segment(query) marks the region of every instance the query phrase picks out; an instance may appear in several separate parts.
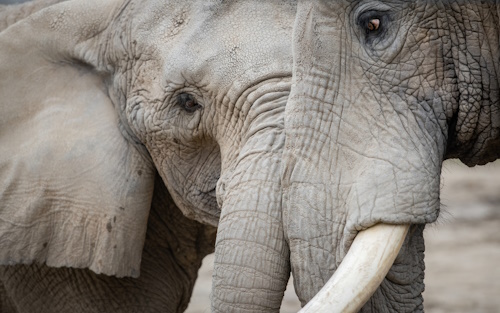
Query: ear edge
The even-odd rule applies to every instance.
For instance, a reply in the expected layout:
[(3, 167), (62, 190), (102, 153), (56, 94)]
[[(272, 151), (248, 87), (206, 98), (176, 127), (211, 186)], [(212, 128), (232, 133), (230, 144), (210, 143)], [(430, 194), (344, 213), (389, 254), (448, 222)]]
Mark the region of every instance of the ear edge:
[[(48, 218), (44, 217), (25, 225), (0, 221), (0, 232), (3, 238), (8, 237), (27, 242), (27, 247), (19, 250), (19, 243), (0, 241), (0, 265), (31, 264), (35, 262), (44, 263), (51, 267), (87, 268), (98, 274), (103, 274), (120, 277), (139, 277), (142, 252), (145, 235), (145, 229), (137, 232), (132, 232), (127, 228), (112, 230), (122, 237), (120, 241), (127, 243), (127, 247), (120, 247), (112, 240), (101, 235), (106, 230), (111, 229), (112, 219), (85, 215), (75, 216), (74, 212), (58, 212), (56, 218)], [(57, 231), (45, 236), (40, 235), (51, 231), (44, 227), (49, 222)], [(85, 229), (81, 227), (75, 227), (75, 224), (85, 225)], [(87, 240), (93, 237), (97, 238), (96, 242)], [(75, 243), (83, 243), (83, 246), (75, 247)], [(94, 230), (93, 234), (89, 232), (89, 228)], [(137, 237), (143, 238), (138, 242)], [(61, 254), (66, 256), (60, 259)], [(110, 255), (109, 251), (115, 252)]]

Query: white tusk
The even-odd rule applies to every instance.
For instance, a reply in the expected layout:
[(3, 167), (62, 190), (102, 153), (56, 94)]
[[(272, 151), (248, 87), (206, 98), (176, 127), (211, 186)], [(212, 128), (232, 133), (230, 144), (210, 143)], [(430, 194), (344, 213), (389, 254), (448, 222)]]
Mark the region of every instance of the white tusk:
[(358, 312), (379, 286), (387, 274), (400, 250), (410, 226), (406, 225), (398, 225), (379, 224), (358, 233), (345, 257), (334, 274), (325, 285), (316, 295), (299, 313), (313, 313)]

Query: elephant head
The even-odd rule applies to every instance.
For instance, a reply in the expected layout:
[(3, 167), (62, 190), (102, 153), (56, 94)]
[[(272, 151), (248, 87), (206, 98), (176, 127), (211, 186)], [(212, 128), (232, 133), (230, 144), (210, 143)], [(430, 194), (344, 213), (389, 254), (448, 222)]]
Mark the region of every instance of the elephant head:
[[(439, 192), (442, 161), (447, 158), (459, 158), (470, 167), (500, 158), (499, 49), (499, 1), (299, 1), (297, 18), (294, 27), (293, 52), (294, 64), (292, 89), (285, 116), (286, 141), (283, 162), (283, 214), (285, 233), (290, 246), (291, 266), (297, 292), (303, 305), (310, 301), (326, 283), (326, 287), (305, 311), (311, 312), (414, 312), (423, 310), (424, 245), (422, 233), (425, 224), (436, 221), (440, 209)], [(324, 299), (327, 303), (323, 309), (316, 305)], [(371, 266), (380, 271), (373, 273), (366, 272)], [(382, 254), (389, 257), (382, 263)]]
[(284, 112), (290, 89), (292, 65), (291, 43), (295, 4), (254, 1), (153, 1), (97, 0), (93, 1), (67, 1), (52, 5), (8, 27), (0, 33), (0, 229), (0, 265), (42, 263), (52, 267), (88, 268), (95, 272), (120, 277), (138, 277), (156, 171), (160, 175), (173, 200), (185, 216), (207, 225), (218, 226), (213, 301), (214, 310), (223, 312), (254, 303), (253, 310), (277, 310), (289, 276), (289, 256), (281, 221), (281, 160), (284, 143)]

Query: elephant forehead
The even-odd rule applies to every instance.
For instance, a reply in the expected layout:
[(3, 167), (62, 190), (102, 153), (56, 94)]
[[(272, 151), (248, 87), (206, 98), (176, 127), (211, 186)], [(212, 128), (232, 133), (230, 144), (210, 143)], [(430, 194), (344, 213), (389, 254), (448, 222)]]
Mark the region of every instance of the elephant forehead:
[(200, 86), (216, 86), (219, 91), (235, 84), (248, 85), (260, 77), (265, 78), (271, 74), (287, 72), (291, 73), (292, 63), (291, 42), (293, 22), (295, 15), (295, 2), (274, 3), (276, 2), (246, 1), (224, 2), (190, 1), (183, 4), (157, 1), (151, 3), (149, 11), (154, 13), (139, 16), (136, 20), (134, 28), (140, 41), (152, 51), (159, 60), (164, 81), (183, 84), (187, 81)]

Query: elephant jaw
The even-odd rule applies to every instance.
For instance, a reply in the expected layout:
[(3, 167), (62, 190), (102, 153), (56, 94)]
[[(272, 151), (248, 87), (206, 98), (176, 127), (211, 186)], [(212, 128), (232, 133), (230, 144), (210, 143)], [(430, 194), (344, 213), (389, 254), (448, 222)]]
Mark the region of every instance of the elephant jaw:
[(409, 229), (410, 225), (398, 225), (379, 224), (358, 233), (345, 257), (334, 274), (316, 295), (299, 313), (348, 312), (358, 312), (365, 303), (377, 289), (387, 274), (399, 252)]

